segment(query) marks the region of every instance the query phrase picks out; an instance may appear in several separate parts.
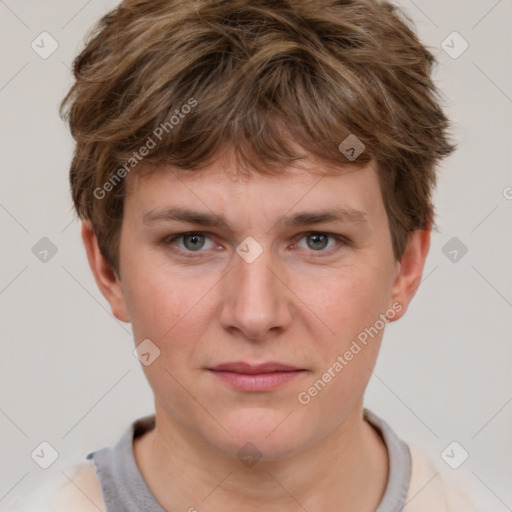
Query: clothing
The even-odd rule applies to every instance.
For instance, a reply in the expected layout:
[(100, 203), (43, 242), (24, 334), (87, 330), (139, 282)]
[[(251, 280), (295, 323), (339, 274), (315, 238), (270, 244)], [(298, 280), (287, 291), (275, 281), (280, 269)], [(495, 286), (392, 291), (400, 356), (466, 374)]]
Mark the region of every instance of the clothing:
[[(99, 510), (105, 512), (166, 512), (156, 500), (144, 480), (136, 464), (133, 449), (133, 439), (154, 428), (155, 416), (147, 416), (132, 423), (115, 446), (106, 448), (90, 453), (84, 462), (64, 472), (67, 476), (61, 483), (34, 498), (26, 507), (20, 504), (8, 510), (24, 512), (95, 512)], [(437, 467), (418, 449), (403, 442), (394, 432), (387, 423), (366, 408), (363, 416), (381, 435), (388, 452), (389, 464), (388, 482), (383, 496), (376, 512), (479, 512), (470, 503), (461, 490), (440, 473), (442, 468)]]

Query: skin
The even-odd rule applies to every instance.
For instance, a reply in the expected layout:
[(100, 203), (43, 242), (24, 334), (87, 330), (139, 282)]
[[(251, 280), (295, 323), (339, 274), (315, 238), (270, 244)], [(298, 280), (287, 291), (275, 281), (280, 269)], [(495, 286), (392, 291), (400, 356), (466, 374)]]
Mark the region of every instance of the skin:
[[(383, 440), (362, 416), (363, 395), (379, 352), (383, 328), (306, 406), (296, 399), (327, 371), (364, 329), (374, 325), (381, 315), (395, 306), (394, 322), (402, 316), (419, 285), (430, 242), (430, 230), (413, 232), (400, 263), (394, 260), (388, 222), (373, 162), (360, 169), (329, 170), (310, 159), (284, 170), (280, 176), (238, 176), (233, 161), (220, 159), (204, 170), (189, 175), (166, 167), (145, 176), (129, 175), (120, 243), (120, 276), (111, 270), (102, 255), (89, 222), (83, 224), (82, 235), (94, 277), (117, 319), (132, 323), (136, 345), (148, 338), (162, 351), (152, 364), (142, 367), (155, 395), (156, 428), (133, 442), (136, 461), (146, 483), (166, 510), (231, 511), (286, 510), (374, 512), (380, 501), (388, 478), (388, 457)], [(228, 361), (266, 362), (277, 361), (306, 370), (289, 382), (273, 391), (254, 393), (233, 389), (207, 369)], [(144, 224), (144, 214), (171, 205), (224, 216), (229, 228), (162, 220)], [(338, 207), (350, 208), (365, 212), (365, 222), (326, 222), (295, 226), (284, 225), (283, 218), (301, 212), (314, 212)], [(264, 251), (250, 264), (236, 253), (236, 248), (247, 236), (253, 237)], [(250, 468), (236, 456), (249, 441), (261, 453), (261, 459)], [(169, 236), (192, 231), (207, 232), (204, 239), (181, 238), (170, 244)], [(345, 236), (346, 243), (330, 238), (307, 237), (309, 232)]]

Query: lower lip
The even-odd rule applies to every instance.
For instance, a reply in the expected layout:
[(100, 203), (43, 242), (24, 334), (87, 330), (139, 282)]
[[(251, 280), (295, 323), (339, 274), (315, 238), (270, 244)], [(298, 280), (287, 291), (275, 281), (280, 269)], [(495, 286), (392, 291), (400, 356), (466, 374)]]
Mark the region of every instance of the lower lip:
[(210, 370), (214, 375), (231, 386), (239, 390), (249, 392), (257, 392), (270, 391), (278, 388), (284, 385), (305, 372), (303, 370), (280, 372), (274, 372), (258, 374), (249, 374), (237, 373), (226, 371), (220, 371)]

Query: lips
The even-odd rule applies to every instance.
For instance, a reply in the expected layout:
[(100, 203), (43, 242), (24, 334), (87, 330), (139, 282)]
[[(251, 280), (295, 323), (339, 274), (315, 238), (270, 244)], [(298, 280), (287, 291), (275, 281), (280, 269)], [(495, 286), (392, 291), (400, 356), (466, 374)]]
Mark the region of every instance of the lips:
[(224, 363), (208, 369), (214, 376), (230, 387), (242, 392), (265, 392), (274, 390), (286, 384), (296, 378), (306, 373), (306, 370), (296, 367), (276, 362), (268, 362), (256, 365), (243, 362), (231, 362)]
[(225, 371), (235, 373), (251, 374), (249, 375), (277, 372), (282, 372), (297, 371), (301, 369), (296, 367), (276, 362), (270, 362), (254, 365), (244, 362), (230, 362), (228, 363), (223, 363), (210, 369), (214, 371)]

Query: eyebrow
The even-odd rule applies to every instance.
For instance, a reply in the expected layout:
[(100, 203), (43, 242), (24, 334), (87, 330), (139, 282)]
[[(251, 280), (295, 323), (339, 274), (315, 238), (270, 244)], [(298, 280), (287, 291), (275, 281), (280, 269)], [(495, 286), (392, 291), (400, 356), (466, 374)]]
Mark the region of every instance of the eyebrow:
[[(163, 222), (176, 221), (199, 225), (207, 227), (217, 227), (230, 228), (224, 217), (218, 215), (213, 213), (207, 213), (180, 207), (164, 207), (152, 210), (143, 215), (143, 224), (148, 225), (157, 222)], [(352, 223), (363, 223), (367, 221), (368, 217), (367, 213), (361, 210), (338, 207), (319, 211), (306, 211), (284, 216), (278, 223), (282, 225), (293, 226), (299, 226), (329, 222)]]

